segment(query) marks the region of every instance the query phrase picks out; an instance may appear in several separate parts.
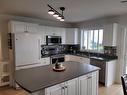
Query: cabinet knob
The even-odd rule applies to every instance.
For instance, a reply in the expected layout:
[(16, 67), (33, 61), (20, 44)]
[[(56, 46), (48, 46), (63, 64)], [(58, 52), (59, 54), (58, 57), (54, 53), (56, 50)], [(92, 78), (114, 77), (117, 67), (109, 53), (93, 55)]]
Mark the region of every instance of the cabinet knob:
[(62, 87), (62, 89), (65, 89), (65, 87)]

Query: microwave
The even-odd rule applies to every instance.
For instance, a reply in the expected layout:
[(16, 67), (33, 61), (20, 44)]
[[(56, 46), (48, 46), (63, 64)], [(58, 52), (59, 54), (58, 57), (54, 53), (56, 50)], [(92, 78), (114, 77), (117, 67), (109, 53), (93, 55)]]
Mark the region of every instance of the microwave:
[(57, 45), (62, 43), (62, 40), (61, 36), (53, 36), (47, 35), (46, 38), (46, 44), (49, 45)]

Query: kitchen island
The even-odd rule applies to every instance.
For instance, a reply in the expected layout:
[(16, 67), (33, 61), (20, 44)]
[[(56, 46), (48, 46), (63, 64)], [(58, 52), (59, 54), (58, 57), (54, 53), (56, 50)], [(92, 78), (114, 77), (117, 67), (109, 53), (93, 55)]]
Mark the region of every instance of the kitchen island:
[(99, 68), (88, 64), (75, 62), (71, 61), (67, 61), (69, 62), (64, 62), (63, 64), (66, 68), (66, 70), (61, 72), (56, 72), (52, 69), (54, 65), (50, 65), (25, 69), (15, 71), (15, 80), (18, 85), (22, 88), (28, 92), (32, 94), (39, 95), (98, 95), (98, 72)]

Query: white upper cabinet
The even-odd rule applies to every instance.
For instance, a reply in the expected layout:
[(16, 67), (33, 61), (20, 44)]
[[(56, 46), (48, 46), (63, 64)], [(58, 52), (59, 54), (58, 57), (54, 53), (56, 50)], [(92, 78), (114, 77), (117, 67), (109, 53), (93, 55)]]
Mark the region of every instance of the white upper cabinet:
[(29, 32), (32, 33), (37, 33), (41, 35), (42, 37), (42, 44), (46, 44), (46, 35), (59, 36), (63, 37), (62, 38), (62, 44), (77, 44), (81, 43), (79, 41), (80, 36), (79, 38), (79, 33), (77, 28), (65, 28), (59, 27), (47, 26), (43, 26), (36, 24), (23, 22), (15, 21), (10, 21), (9, 24), (9, 28), (10, 28), (9, 32), (14, 33), (23, 33), (27, 31), (29, 34)]
[(114, 24), (108, 24), (104, 26), (104, 32), (103, 36), (104, 34), (103, 41), (103, 46), (116, 46), (117, 33), (118, 29), (118, 24), (116, 23), (112, 23)]
[(23, 22), (14, 21), (10, 21), (9, 24), (10, 32), (15, 33), (22, 33), (26, 31), (31, 32), (31, 33), (34, 32), (38, 32), (38, 24), (29, 23)]
[(62, 38), (62, 44), (65, 44), (65, 28), (54, 27), (48, 26), (40, 26), (40, 29), (39, 30), (42, 35), (42, 41), (43, 39), (42, 43), (43, 42), (42, 44), (46, 44), (46, 36), (48, 35), (57, 36), (61, 36)]
[(78, 44), (79, 43), (79, 39), (78, 34), (79, 36), (78, 31), (78, 29), (76, 28), (66, 28), (66, 38), (65, 43), (68, 44)]

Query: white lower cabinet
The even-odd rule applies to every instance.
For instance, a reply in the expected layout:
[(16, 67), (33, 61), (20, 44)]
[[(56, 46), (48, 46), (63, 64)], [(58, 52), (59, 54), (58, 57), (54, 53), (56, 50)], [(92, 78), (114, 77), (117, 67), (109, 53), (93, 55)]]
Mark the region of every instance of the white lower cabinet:
[(45, 95), (98, 95), (98, 71), (94, 71), (96, 72), (93, 72), (83, 76), (70, 80), (63, 83), (61, 83), (51, 87), (45, 89)]
[(97, 71), (95, 72), (94, 72), (90, 74), (79, 77), (79, 95), (98, 95), (98, 71)]
[(50, 57), (44, 57), (46, 58), (41, 58), (41, 64), (44, 65), (49, 65), (50, 63)]
[(53, 86), (46, 89), (46, 95), (63, 95), (64, 93), (64, 89), (62, 85), (63, 84), (59, 84), (54, 86)]
[(78, 95), (78, 78), (75, 78), (77, 79), (70, 80), (65, 83), (65, 95)]
[(74, 79), (73, 79), (63, 83), (50, 87), (46, 89), (46, 95), (77, 95), (78, 93), (78, 78)]

